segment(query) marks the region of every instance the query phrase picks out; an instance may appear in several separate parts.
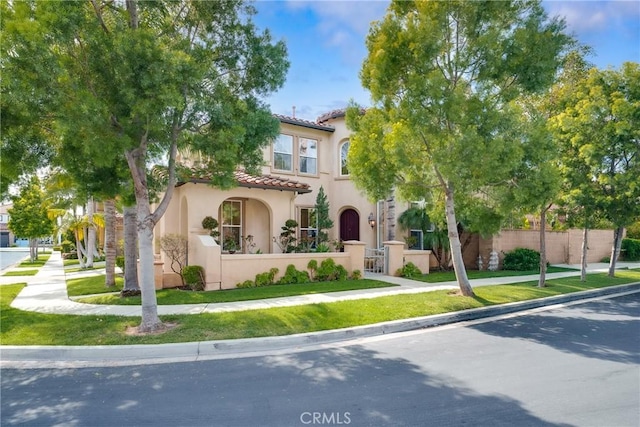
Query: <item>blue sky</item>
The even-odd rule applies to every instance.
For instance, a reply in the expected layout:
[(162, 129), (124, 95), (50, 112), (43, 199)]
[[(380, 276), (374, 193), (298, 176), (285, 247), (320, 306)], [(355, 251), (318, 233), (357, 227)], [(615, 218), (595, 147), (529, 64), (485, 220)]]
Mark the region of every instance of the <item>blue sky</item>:
[[(345, 107), (351, 98), (363, 105), (370, 105), (368, 93), (361, 86), (358, 76), (362, 62), (366, 55), (365, 39), (371, 22), (382, 18), (389, 3), (385, 0), (259, 0), (254, 3), (259, 13), (253, 19), (260, 28), (268, 28), (276, 40), (284, 40), (287, 45), (291, 64), (286, 82), (280, 90), (266, 100), (274, 113), (292, 116), (292, 106), (296, 107), (296, 117), (314, 121), (322, 113)], [(582, 43), (594, 48), (594, 55), (588, 59), (599, 68), (605, 69), (610, 66), (617, 68), (625, 61), (640, 62), (640, 0), (619, 1), (544, 1), (543, 5), (551, 16), (559, 15), (565, 18), (568, 30)]]

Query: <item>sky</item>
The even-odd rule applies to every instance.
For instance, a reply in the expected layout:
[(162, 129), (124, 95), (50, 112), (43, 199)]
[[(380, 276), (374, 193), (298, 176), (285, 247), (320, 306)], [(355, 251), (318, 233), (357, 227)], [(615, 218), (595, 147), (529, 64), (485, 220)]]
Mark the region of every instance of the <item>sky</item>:
[[(258, 0), (254, 3), (258, 13), (253, 19), (258, 27), (269, 30), (275, 40), (284, 40), (288, 50), (290, 66), (286, 81), (281, 89), (265, 100), (271, 107), (272, 112), (292, 117), (295, 105), (295, 117), (315, 121), (321, 114), (340, 108), (345, 108), (351, 98), (364, 107), (371, 104), (368, 92), (361, 86), (359, 75), (362, 63), (367, 54), (365, 43), (371, 21), (383, 19), (389, 0)], [(581, 43), (591, 46), (594, 54), (587, 59), (600, 69), (611, 67), (618, 69), (625, 61), (640, 62), (640, 0), (612, 1), (559, 1), (544, 0), (543, 5), (550, 16), (560, 16), (565, 19), (568, 31)]]

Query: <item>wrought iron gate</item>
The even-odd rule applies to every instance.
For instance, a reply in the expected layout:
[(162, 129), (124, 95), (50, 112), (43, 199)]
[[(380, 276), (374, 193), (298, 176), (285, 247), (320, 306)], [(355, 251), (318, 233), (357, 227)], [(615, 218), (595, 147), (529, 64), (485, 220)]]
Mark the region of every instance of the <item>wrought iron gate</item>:
[(365, 256), (364, 265), (365, 273), (382, 274), (386, 273), (388, 267), (387, 265), (386, 248), (377, 249), (375, 248), (365, 248)]

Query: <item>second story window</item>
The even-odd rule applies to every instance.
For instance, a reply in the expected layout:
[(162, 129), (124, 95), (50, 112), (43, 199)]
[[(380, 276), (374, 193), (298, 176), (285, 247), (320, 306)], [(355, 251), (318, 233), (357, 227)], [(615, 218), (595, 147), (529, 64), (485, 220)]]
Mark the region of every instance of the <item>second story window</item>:
[(300, 173), (311, 174), (317, 174), (317, 142), (316, 140), (299, 137), (299, 161), (300, 162), (299, 169)]
[(349, 175), (349, 172), (347, 164), (347, 158), (349, 150), (350, 145), (350, 141), (345, 141), (340, 147), (340, 175), (344, 176)]
[(273, 165), (274, 169), (293, 172), (293, 137), (289, 135), (280, 134), (274, 143), (274, 152)]

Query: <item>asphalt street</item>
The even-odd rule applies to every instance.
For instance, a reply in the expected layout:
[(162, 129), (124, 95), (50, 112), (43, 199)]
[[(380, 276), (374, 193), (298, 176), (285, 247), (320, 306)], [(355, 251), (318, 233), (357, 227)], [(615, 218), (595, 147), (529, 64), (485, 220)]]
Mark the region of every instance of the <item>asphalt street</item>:
[(628, 295), (525, 314), (358, 340), (319, 350), (248, 357), (181, 363), (118, 367), (47, 369), (2, 369), (1, 425), (128, 426), (290, 426), (321, 425), (388, 426), (640, 426), (640, 292)]

